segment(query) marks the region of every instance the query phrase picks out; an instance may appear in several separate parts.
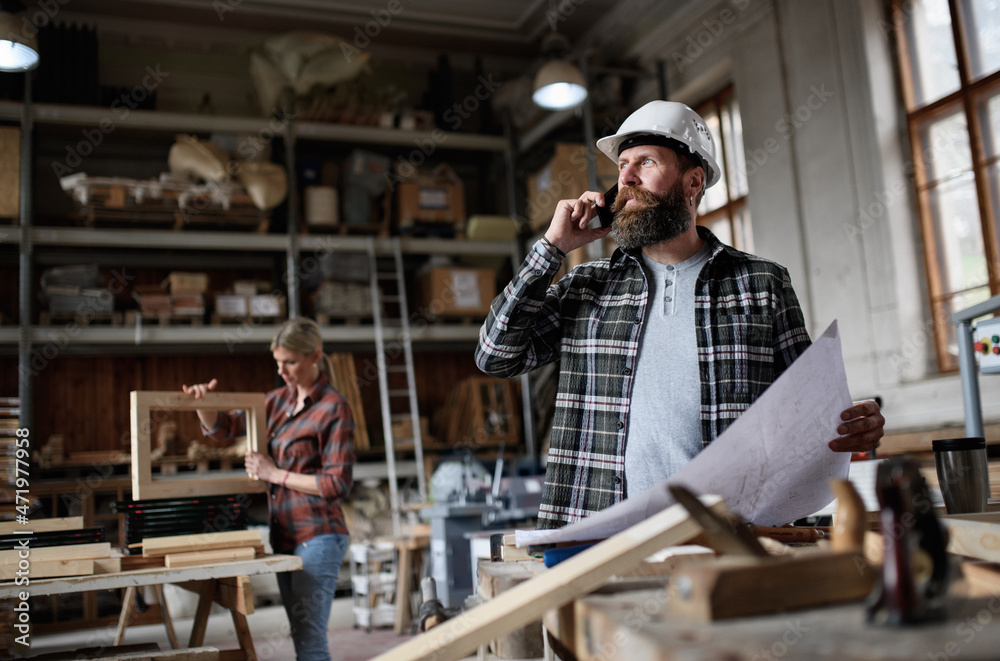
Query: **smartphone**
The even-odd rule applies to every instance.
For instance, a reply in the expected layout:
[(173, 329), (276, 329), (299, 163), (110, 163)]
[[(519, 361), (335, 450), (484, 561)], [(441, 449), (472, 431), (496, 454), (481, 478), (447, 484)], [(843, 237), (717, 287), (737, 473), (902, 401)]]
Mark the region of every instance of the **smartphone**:
[(611, 210), (617, 196), (618, 190), (618, 185), (616, 184), (604, 194), (604, 206), (597, 206), (598, 214), (602, 228), (607, 228), (614, 222), (615, 215)]

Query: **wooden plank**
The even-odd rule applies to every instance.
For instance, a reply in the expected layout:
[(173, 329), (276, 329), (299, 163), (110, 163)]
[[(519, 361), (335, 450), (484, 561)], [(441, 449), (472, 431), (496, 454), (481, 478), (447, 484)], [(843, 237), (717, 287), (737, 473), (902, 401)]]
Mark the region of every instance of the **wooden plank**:
[(962, 573), (968, 585), (969, 596), (984, 597), (992, 597), (1000, 594), (1000, 564), (977, 561), (965, 561), (961, 563)]
[[(90, 575), (94, 574), (94, 561), (86, 559), (78, 560), (55, 560), (31, 562), (28, 572), (28, 576), (32, 581), (36, 579), (73, 576)], [(11, 565), (0, 568), (0, 580), (11, 581), (15, 579), (18, 569), (16, 565)]]
[(213, 564), (251, 559), (255, 557), (255, 549), (251, 547), (240, 547), (236, 548), (226, 548), (208, 551), (185, 552), (164, 554), (164, 565), (169, 568), (191, 566), (206, 564)]
[[(110, 542), (34, 548), (29, 549), (28, 559), (32, 562), (39, 561), (110, 558), (112, 553)], [(21, 550), (10, 550), (0, 551), (0, 567), (19, 564)]]
[[(950, 516), (942, 517), (941, 522), (948, 528), (949, 536), (948, 551), (955, 554), (996, 562), (1000, 561), (1000, 524), (979, 520), (970, 519), (967, 514), (960, 518)], [(991, 517), (992, 513), (980, 516)]]
[[(483, 641), (494, 639), (540, 618), (547, 610), (561, 606), (576, 597), (594, 590), (617, 572), (625, 571), (663, 548), (687, 542), (700, 532), (701, 528), (680, 505), (674, 505), (642, 522), (564, 561), (547, 572), (518, 586), (490, 601), (480, 605), (377, 657), (375, 661), (407, 661), (432, 658), (436, 661), (456, 661), (468, 655)], [(727, 514), (725, 504), (717, 497), (704, 497), (702, 501), (718, 514)]]
[[(924, 452), (930, 454), (932, 450), (932, 441), (966, 437), (966, 431), (964, 427), (952, 427), (908, 432), (886, 433), (880, 441), (879, 455), (910, 454)], [(1000, 425), (992, 424), (984, 426), (984, 435), (988, 445), (1000, 444)]]
[(98, 558), (94, 558), (94, 574), (109, 574), (121, 572), (121, 566), (122, 556), (110, 556), (112, 557)]
[(150, 411), (169, 411), (226, 410), (239, 409), (246, 412), (247, 428), (247, 446), (250, 451), (258, 450), (258, 440), (266, 431), (265, 396), (258, 393), (207, 393), (204, 400), (194, 400), (192, 396), (176, 391), (131, 391), (131, 438), (132, 496), (135, 500), (264, 492), (268, 485), (251, 477), (243, 478), (222, 478), (203, 473), (196, 478), (155, 479), (152, 472), (151, 457), (152, 449)]
[[(477, 593), (486, 599), (490, 600), (547, 571), (543, 562), (537, 560), (509, 561), (505, 558), (503, 562), (479, 561)], [(501, 659), (540, 659), (544, 653), (542, 623), (539, 619), (488, 641), (495, 656)], [(512, 549), (504, 548), (505, 553)], [(519, 551), (523, 549), (513, 549)]]
[(198, 551), (208, 551), (218, 549), (229, 549), (256, 545), (260, 543), (260, 533), (254, 529), (245, 531), (231, 531), (182, 535), (166, 537), (143, 538), (143, 557), (160, 556), (170, 554)]
[[(572, 650), (578, 659), (621, 659), (627, 661), (717, 661), (721, 659), (800, 661), (836, 660), (841, 661), (912, 661), (916, 660), (983, 661), (996, 658), (1000, 643), (1000, 628), (991, 622), (981, 625), (975, 619), (991, 612), (989, 599), (949, 599), (949, 620), (897, 628), (865, 625), (865, 605), (860, 603), (758, 617), (709, 622), (664, 616), (665, 604), (670, 598), (667, 591), (653, 589), (612, 595), (591, 595), (575, 601), (575, 643)], [(958, 635), (955, 631), (967, 631), (976, 635)]]
[(27, 531), (34, 532), (46, 532), (84, 528), (84, 520), (82, 516), (75, 517), (49, 518), (30, 519), (27, 525), (18, 523), (14, 521), (0, 522), (0, 534), (9, 534)]
[(878, 572), (865, 564), (863, 558), (856, 552), (834, 553), (824, 551), (781, 557), (751, 557), (724, 556), (714, 561), (680, 570), (672, 582), (677, 587), (666, 606), (670, 615), (709, 621), (763, 615), (864, 599), (870, 594)]
[(20, 157), (21, 153), (20, 144), (21, 135), (19, 129), (15, 127), (2, 127), (0, 131), (0, 152), (5, 156), (0, 161), (0, 218), (19, 218), (20, 210), (19, 206), (20, 194)]
[[(37, 580), (31, 580), (31, 596), (38, 596), (110, 589), (166, 583), (179, 583), (235, 576), (249, 576), (301, 570), (303, 561), (298, 556), (280, 555), (270, 555), (252, 560), (228, 563), (211, 566), (199, 566), (171, 569), (159, 567), (129, 571), (118, 574), (83, 576)], [(16, 597), (23, 588), (12, 583), (0, 583), (0, 599)]]

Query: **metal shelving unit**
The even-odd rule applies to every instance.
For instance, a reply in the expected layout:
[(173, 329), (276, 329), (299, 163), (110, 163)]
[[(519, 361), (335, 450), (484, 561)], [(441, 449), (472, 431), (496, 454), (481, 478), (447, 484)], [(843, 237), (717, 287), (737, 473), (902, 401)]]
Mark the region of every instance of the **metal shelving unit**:
[[(310, 122), (285, 121), (275, 118), (224, 117), (131, 109), (124, 117), (110, 109), (11, 102), (0, 102), (0, 121), (15, 122), (22, 127), (22, 163), (30, 163), (30, 147), (35, 126), (79, 126), (111, 128), (117, 135), (140, 131), (201, 133), (243, 133), (284, 139), (287, 163), (295, 163), (295, 141), (303, 140), (385, 145), (412, 148), (430, 139), (437, 149), (495, 152), (504, 156), (512, 173), (513, 150), (508, 137), (436, 131), (411, 131), (362, 126), (344, 126)], [(178, 232), (159, 230), (112, 230), (32, 226), (30, 205), (20, 229), (0, 238), (0, 244), (14, 244), (32, 260), (35, 246), (118, 249), (157, 248), (205, 252), (249, 251), (283, 253), (288, 274), (298, 273), (302, 254), (313, 252), (365, 252), (370, 237), (341, 235), (301, 235), (296, 230), (294, 199), (290, 197), (289, 234), (282, 235), (218, 232)], [(156, 347), (182, 349), (185, 344), (226, 344), (238, 330), (241, 344), (268, 344), (276, 328), (272, 325), (246, 326), (163, 327), (148, 325), (132, 327), (75, 327), (71, 343), (82, 351), (141, 350)], [(516, 243), (402, 237), (398, 238), (403, 254), (470, 256), (509, 256), (515, 266), (521, 259)], [(63, 327), (32, 325), (23, 299), (32, 295), (21, 287), (22, 311), (19, 327), (0, 327), (0, 347), (16, 345), (22, 365), (28, 360), (33, 346), (62, 341)], [(478, 328), (467, 326), (423, 325), (412, 332), (414, 343), (472, 343), (478, 338)], [(324, 340), (333, 343), (375, 343), (375, 326), (323, 327)], [(26, 426), (32, 424), (32, 382), (20, 384)], [(298, 312), (298, 290), (289, 276), (289, 313)], [(378, 254), (392, 254), (392, 240), (375, 238), (373, 243)], [(32, 191), (30, 173), (22, 174), (22, 199), (30, 202)], [(525, 416), (526, 444), (529, 453), (535, 452), (528, 410)], [(294, 170), (289, 171), (289, 181), (294, 181)]]

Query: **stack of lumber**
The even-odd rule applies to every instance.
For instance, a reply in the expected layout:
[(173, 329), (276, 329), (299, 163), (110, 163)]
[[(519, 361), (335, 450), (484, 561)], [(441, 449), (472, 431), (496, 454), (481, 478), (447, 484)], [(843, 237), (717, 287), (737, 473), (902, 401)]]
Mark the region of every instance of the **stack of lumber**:
[(520, 441), (521, 421), (517, 397), (517, 382), (509, 380), (486, 377), (469, 377), (460, 382), (450, 393), (443, 425), (445, 440), (448, 444), (467, 446), (515, 445)]
[(142, 544), (144, 558), (161, 558), (164, 566), (170, 568), (200, 565), (213, 565), (226, 562), (249, 560), (265, 554), (259, 532), (254, 530), (249, 530), (149, 538), (144, 538)]
[(0, 397), (0, 520), (14, 518), (16, 491), (15, 493), (16, 471), (16, 431), (19, 425), (19, 398)]
[(332, 365), (334, 380), (333, 386), (348, 400), (354, 416), (355, 428), (354, 447), (355, 451), (366, 451), (370, 449), (370, 445), (361, 395), (359, 390), (354, 357), (352, 353), (330, 353), (329, 358)]
[(60, 178), (60, 185), (76, 202), (77, 212), (89, 228), (96, 225), (145, 227), (164, 226), (179, 230), (188, 227), (230, 229), (246, 229), (266, 234), (269, 226), (270, 213), (257, 208), (246, 187), (237, 183), (211, 183), (199, 184), (174, 178), (165, 173), (158, 179), (141, 180), (124, 177), (89, 177), (83, 172)]
[[(32, 519), (26, 524), (11, 522), (0, 523), (0, 540), (6, 542), (0, 552), (0, 580), (7, 581), (15, 580), (20, 566), (22, 571), (26, 561), (28, 568), (28, 576), (33, 579), (109, 573), (120, 571), (121, 555), (108, 542), (91, 540), (100, 539), (104, 534), (95, 534), (95, 529), (83, 528), (83, 516), (51, 519)], [(21, 557), (22, 549), (17, 542), (22, 536), (29, 540), (27, 559)], [(76, 539), (80, 543), (50, 543)], [(28, 531), (34, 534), (29, 537), (23, 535)]]

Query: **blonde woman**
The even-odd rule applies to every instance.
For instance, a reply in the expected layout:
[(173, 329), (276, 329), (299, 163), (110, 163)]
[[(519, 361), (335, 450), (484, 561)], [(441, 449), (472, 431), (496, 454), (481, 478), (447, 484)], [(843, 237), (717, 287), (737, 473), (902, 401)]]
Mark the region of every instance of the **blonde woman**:
[[(347, 400), (332, 387), (332, 367), (323, 351), (319, 326), (309, 318), (295, 318), (282, 325), (269, 346), (285, 386), (266, 394), (267, 451), (246, 453), (246, 471), (269, 484), (270, 539), (274, 552), (301, 556), (304, 570), (278, 574), (278, 584), (290, 624), (298, 661), (330, 660), (326, 631), (339, 569), (348, 545), (348, 533), (341, 504), (352, 488), (354, 420)], [(245, 434), (245, 416), (242, 412), (198, 411), (204, 434), (218, 441)], [(218, 385), (216, 378), (207, 383), (181, 387), (184, 392), (200, 400)]]

